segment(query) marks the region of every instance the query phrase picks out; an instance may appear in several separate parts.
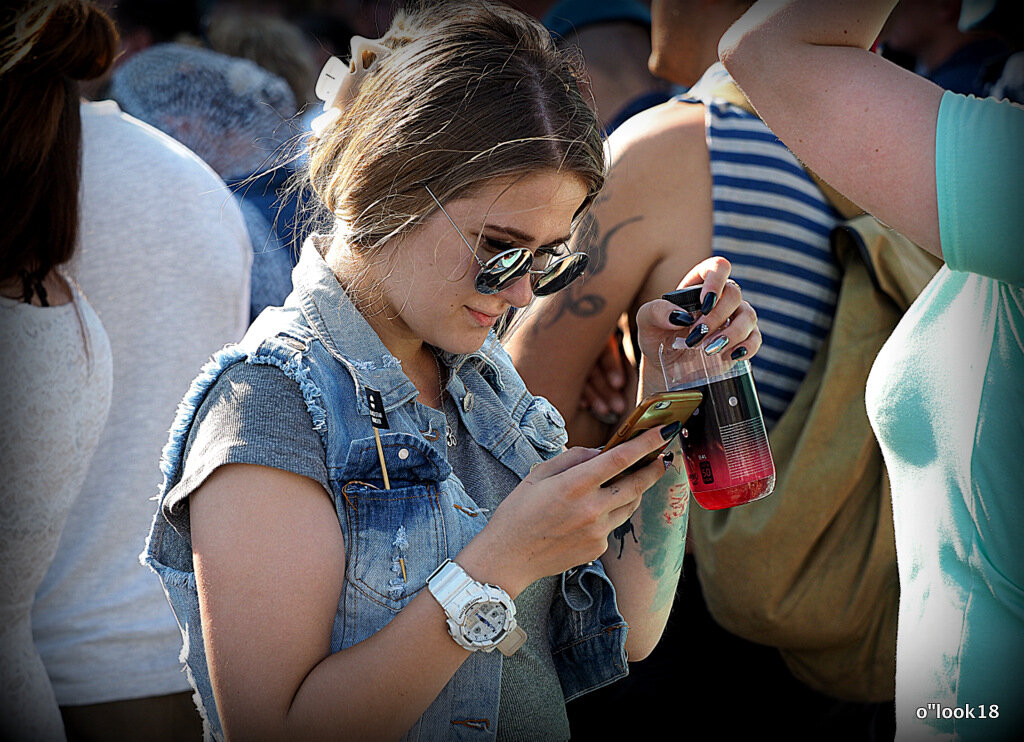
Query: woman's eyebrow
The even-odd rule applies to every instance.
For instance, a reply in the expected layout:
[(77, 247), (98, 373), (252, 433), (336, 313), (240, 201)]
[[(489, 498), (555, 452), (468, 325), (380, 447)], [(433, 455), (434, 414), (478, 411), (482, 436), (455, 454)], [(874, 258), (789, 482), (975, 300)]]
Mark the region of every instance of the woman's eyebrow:
[[(500, 232), (509, 236), (520, 242), (529, 244), (535, 241), (534, 237), (514, 227), (492, 224), (484, 224), (485, 230), (492, 230)], [(550, 247), (566, 243), (571, 239), (571, 235), (567, 235), (540, 246), (543, 247)]]

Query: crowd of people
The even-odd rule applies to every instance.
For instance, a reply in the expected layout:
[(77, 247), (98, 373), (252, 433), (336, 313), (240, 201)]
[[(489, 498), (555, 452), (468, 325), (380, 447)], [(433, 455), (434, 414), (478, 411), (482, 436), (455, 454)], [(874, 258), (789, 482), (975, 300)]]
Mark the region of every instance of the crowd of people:
[[(0, 171), (13, 187), (0, 205), (0, 370), (0, 737), (13, 740), (390, 739), (602, 740), (659, 733), (853, 740), (1015, 740), (1024, 735), (1024, 559), (1015, 524), (1024, 523), (1017, 457), (1024, 446), (1024, 255), (1014, 242), (1024, 229), (1024, 22), (1011, 0), (594, 0), (416, 0), (295, 3), (21, 0), (0, 16)], [(775, 463), (773, 494), (723, 511), (691, 506), (684, 420), (657, 425), (612, 448), (603, 445), (641, 401), (674, 387), (666, 368), (690, 353), (752, 368)], [(700, 292), (697, 312), (663, 297), (686, 286)]]

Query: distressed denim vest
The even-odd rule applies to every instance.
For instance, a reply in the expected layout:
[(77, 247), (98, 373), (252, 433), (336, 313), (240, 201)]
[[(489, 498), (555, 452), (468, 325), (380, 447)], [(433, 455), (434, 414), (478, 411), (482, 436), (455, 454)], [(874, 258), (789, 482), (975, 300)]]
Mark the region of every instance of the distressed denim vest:
[[(308, 241), (293, 275), (294, 290), (283, 307), (265, 310), (239, 344), (224, 348), (204, 367), (180, 406), (161, 464), (164, 477), (158, 509), (142, 560), (158, 573), (184, 636), (182, 655), (204, 722), (207, 738), (223, 739), (206, 662), (189, 533), (176, 530), (164, 515), (187, 510), (187, 498), (174, 503), (167, 495), (182, 475), (182, 451), (197, 409), (220, 374), (235, 362), (275, 365), (298, 384), (315, 428), (324, 443), (333, 501), (346, 546), (346, 571), (330, 638), (333, 653), (379, 632), (425, 585), (426, 579), (445, 558), (454, 557), (485, 526), (488, 516), (471, 499), (447, 462), (443, 412), (415, 403), (417, 390), (351, 302), (312, 243)], [(535, 463), (560, 453), (566, 439), (562, 417), (544, 398), (531, 396), (493, 332), (478, 353), (444, 358), (453, 371), (447, 389), (470, 436), (522, 479)], [(551, 649), (566, 701), (626, 675), (626, 624), (616, 609), (614, 591), (599, 561), (564, 573), (549, 617)], [(404, 738), (411, 740), (490, 740), (495, 738), (499, 703), (502, 654), (477, 652), (471, 655)], [(385, 489), (365, 389), (380, 391), (389, 428), (379, 431), (391, 489)], [(339, 703), (345, 703), (344, 689), (339, 689)]]

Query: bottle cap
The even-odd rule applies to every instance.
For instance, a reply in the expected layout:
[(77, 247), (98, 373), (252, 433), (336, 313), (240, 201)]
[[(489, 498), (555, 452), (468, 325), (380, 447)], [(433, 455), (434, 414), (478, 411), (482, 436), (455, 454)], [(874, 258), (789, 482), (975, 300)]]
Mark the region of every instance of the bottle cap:
[(661, 297), (692, 313), (699, 312), (702, 306), (701, 297), (701, 293), (703, 284), (699, 284), (674, 291), (665, 294)]

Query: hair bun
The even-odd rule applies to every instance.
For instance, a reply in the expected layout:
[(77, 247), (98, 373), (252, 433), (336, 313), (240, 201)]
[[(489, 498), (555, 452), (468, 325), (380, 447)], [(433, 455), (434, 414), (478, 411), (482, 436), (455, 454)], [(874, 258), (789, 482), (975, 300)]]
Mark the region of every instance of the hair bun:
[(66, 76), (76, 80), (87, 80), (102, 76), (111, 66), (116, 55), (118, 37), (115, 25), (108, 15), (92, 3), (81, 0), (65, 0), (58, 2), (36, 0), (14, 19), (14, 32), (9, 39), (4, 57), (9, 57), (5, 69), (16, 66), (28, 73), (46, 73)]

